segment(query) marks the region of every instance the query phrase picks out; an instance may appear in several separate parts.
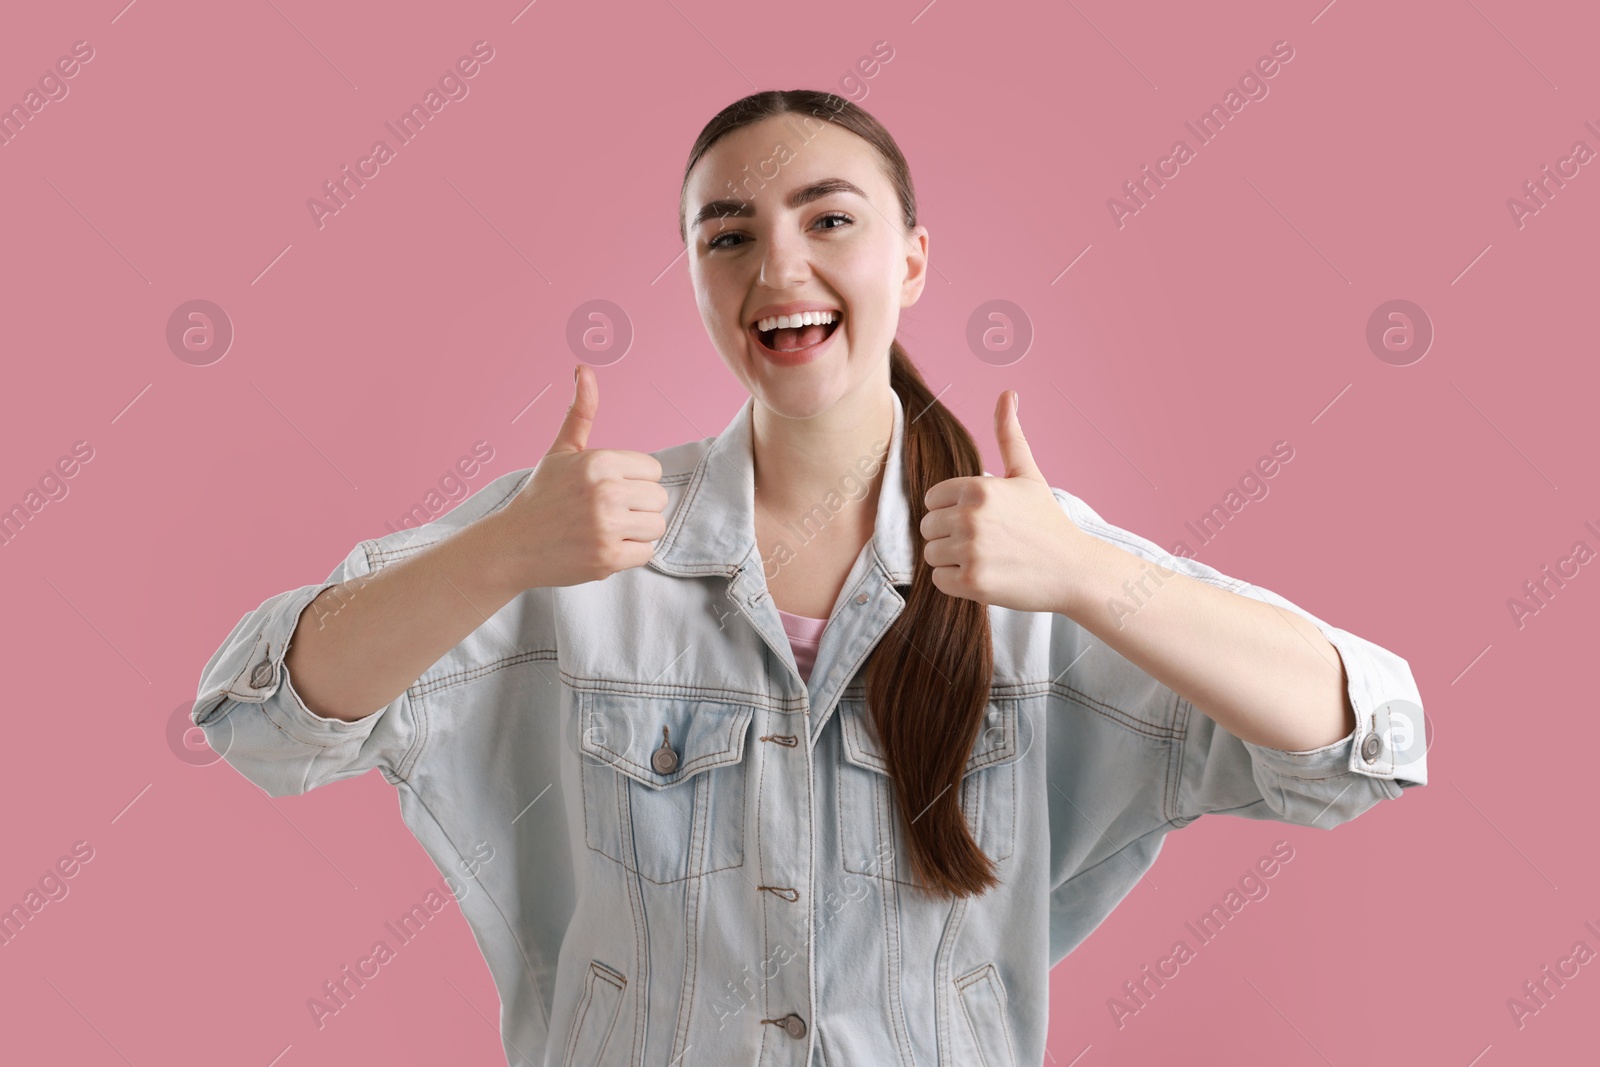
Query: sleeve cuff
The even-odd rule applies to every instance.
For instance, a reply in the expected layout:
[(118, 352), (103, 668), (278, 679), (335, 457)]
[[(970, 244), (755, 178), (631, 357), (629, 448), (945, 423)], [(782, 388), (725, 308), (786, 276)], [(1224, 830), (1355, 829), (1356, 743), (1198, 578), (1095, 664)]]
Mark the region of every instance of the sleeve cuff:
[(1279, 776), (1303, 780), (1325, 779), (1348, 773), (1385, 780), (1388, 796), (1397, 797), (1405, 786), (1427, 784), (1425, 723), (1413, 676), (1405, 661), (1391, 652), (1340, 629), (1312, 619), (1340, 654), (1348, 681), (1347, 693), (1357, 722), (1353, 731), (1338, 741), (1313, 750), (1290, 751), (1244, 742), (1257, 765)]
[(269, 612), (254, 634), (237, 634), (237, 644), (230, 640), (220, 661), (207, 671), (207, 685), (196, 702), (190, 721), (201, 727), (211, 726), (227, 713), (229, 702), (264, 705), (273, 722), (295, 739), (311, 745), (322, 746), (369, 734), (384, 710), (354, 721), (323, 717), (310, 710), (292, 684), (284, 658), (303, 611), (322, 592), (340, 582), (332, 580), (277, 594), (253, 614)]

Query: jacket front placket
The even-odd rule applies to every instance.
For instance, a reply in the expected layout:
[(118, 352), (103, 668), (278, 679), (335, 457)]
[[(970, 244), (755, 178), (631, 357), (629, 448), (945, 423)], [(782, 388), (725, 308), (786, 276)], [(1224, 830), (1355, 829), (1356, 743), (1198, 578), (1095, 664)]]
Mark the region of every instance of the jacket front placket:
[[(787, 670), (782, 676), (766, 671), (765, 688), (779, 690), (783, 697), (755, 711), (748, 744), (756, 746), (757, 758), (747, 763), (747, 787), (759, 791), (746, 805), (753, 805), (755, 829), (754, 865), (747, 854), (746, 872), (756, 897), (756, 927), (762, 931), (760, 960), (745, 961), (755, 992), (755, 1021), (763, 1027), (761, 1064), (809, 1064), (816, 1011), (813, 920), (817, 865), (814, 754), (807, 740), (808, 707), (803, 703), (798, 711), (777, 710), (792, 706), (790, 692), (804, 690), (782, 622), (765, 585), (759, 556), (753, 549), (729, 580), (728, 597)], [(736, 967), (742, 983), (748, 972)]]

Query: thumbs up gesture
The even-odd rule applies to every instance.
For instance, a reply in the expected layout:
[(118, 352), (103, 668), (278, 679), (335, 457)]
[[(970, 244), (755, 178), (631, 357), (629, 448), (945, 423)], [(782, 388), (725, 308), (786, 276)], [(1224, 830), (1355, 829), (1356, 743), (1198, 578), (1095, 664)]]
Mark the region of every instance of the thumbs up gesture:
[(996, 434), (1005, 468), (1004, 477), (979, 476), (948, 479), (931, 487), (925, 495), (926, 513), (918, 528), (926, 541), (923, 554), (932, 571), (934, 585), (947, 594), (1021, 611), (1060, 611), (1067, 601), (1068, 579), (1079, 539), (1091, 537), (1067, 516), (1032, 457), (1021, 428), (1013, 393), (1001, 395), (996, 407)]
[(593, 370), (581, 364), (577, 368), (574, 397), (555, 440), (517, 496), (492, 518), (500, 531), (496, 541), (505, 576), (519, 589), (566, 586), (603, 579), (617, 572), (646, 564), (666, 527), (662, 514), (669, 498), (660, 481), (663, 471), (658, 460), (645, 452), (588, 448), (588, 439), (598, 407), (598, 385)]

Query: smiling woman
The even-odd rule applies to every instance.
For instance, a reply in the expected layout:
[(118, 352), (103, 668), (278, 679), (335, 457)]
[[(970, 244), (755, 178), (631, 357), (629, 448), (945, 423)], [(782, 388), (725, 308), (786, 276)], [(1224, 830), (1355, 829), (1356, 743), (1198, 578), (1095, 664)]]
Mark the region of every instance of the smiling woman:
[[(934, 396), (896, 337), (902, 311), (922, 296), (930, 250), (905, 158), (878, 120), (831, 93), (763, 91), (727, 106), (699, 132), (684, 170), (679, 219), (697, 310), (721, 360), (749, 394), (719, 435), (643, 452), (600, 447), (599, 375), (582, 362), (556, 440), (533, 468), (505, 473), (436, 519), (359, 543), (326, 580), (282, 592), (243, 616), (203, 670), (191, 720), (226, 760), (275, 797), (379, 769), (400, 790), (405, 821), (442, 871), (482, 834), (498, 856), (461, 904), (499, 988), (507, 1061), (593, 1067), (629, 1064), (1041, 1064), (1049, 1019), (1049, 971), (1107, 917), (1154, 862), (1166, 835), (1212, 813), (1330, 828), (1427, 779), (1419, 696), (1406, 661), (1271, 594), (1106, 522), (1080, 498), (1048, 483), (1022, 435), (1014, 390), (1000, 394), (993, 427), (1004, 469), (988, 476), (971, 433)], [(1122, 627), (1102, 605), (1160, 565), (1160, 590)], [(786, 567), (764, 567), (820, 500), (822, 514)]]
[[(918, 225), (910, 168), (888, 131), (862, 108), (826, 93), (772, 91), (738, 100), (708, 123), (690, 153), (679, 207), (686, 241), (691, 244), (690, 267), (703, 317), (725, 360), (756, 397), (756, 503), (782, 513), (782, 504), (863, 449), (856, 442), (877, 432), (891, 391), (919, 416), (908, 425), (905, 475), (908, 498), (919, 501), (940, 481), (983, 474), (978, 446), (958, 419), (935, 400), (894, 335), (900, 308), (917, 301), (926, 277), (927, 228)], [(968, 832), (956, 788), (982, 725), (992, 674), (988, 616), (981, 603), (943, 594), (921, 567), (911, 584), (905, 620), (873, 650), (867, 668), (868, 704), (883, 747), (912, 867), (931, 886), (962, 897), (995, 886), (994, 865)], [(746, 159), (767, 155), (785, 164), (773, 192), (762, 186), (751, 199), (703, 199), (747, 168)], [(830, 574), (794, 576), (823, 591), (818, 604), (832, 603), (861, 545), (846, 541)], [(786, 145), (797, 115), (810, 137), (798, 150)], [(729, 322), (743, 323), (749, 343), (736, 343)], [(765, 439), (792, 442), (764, 449)], [(774, 598), (789, 600), (779, 583)]]

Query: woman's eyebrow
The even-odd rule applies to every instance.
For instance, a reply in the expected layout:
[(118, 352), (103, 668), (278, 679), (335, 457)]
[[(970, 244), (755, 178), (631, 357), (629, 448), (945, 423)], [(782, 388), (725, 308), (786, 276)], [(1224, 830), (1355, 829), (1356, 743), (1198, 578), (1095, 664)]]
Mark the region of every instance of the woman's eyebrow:
[[(821, 198), (837, 193), (851, 193), (871, 202), (867, 194), (852, 182), (841, 178), (827, 178), (799, 187), (790, 193), (785, 202), (787, 208), (794, 209)], [(691, 225), (698, 226), (701, 222), (730, 217), (750, 217), (756, 213), (753, 202), (743, 199), (731, 200), (719, 200), (707, 203), (695, 215)]]

